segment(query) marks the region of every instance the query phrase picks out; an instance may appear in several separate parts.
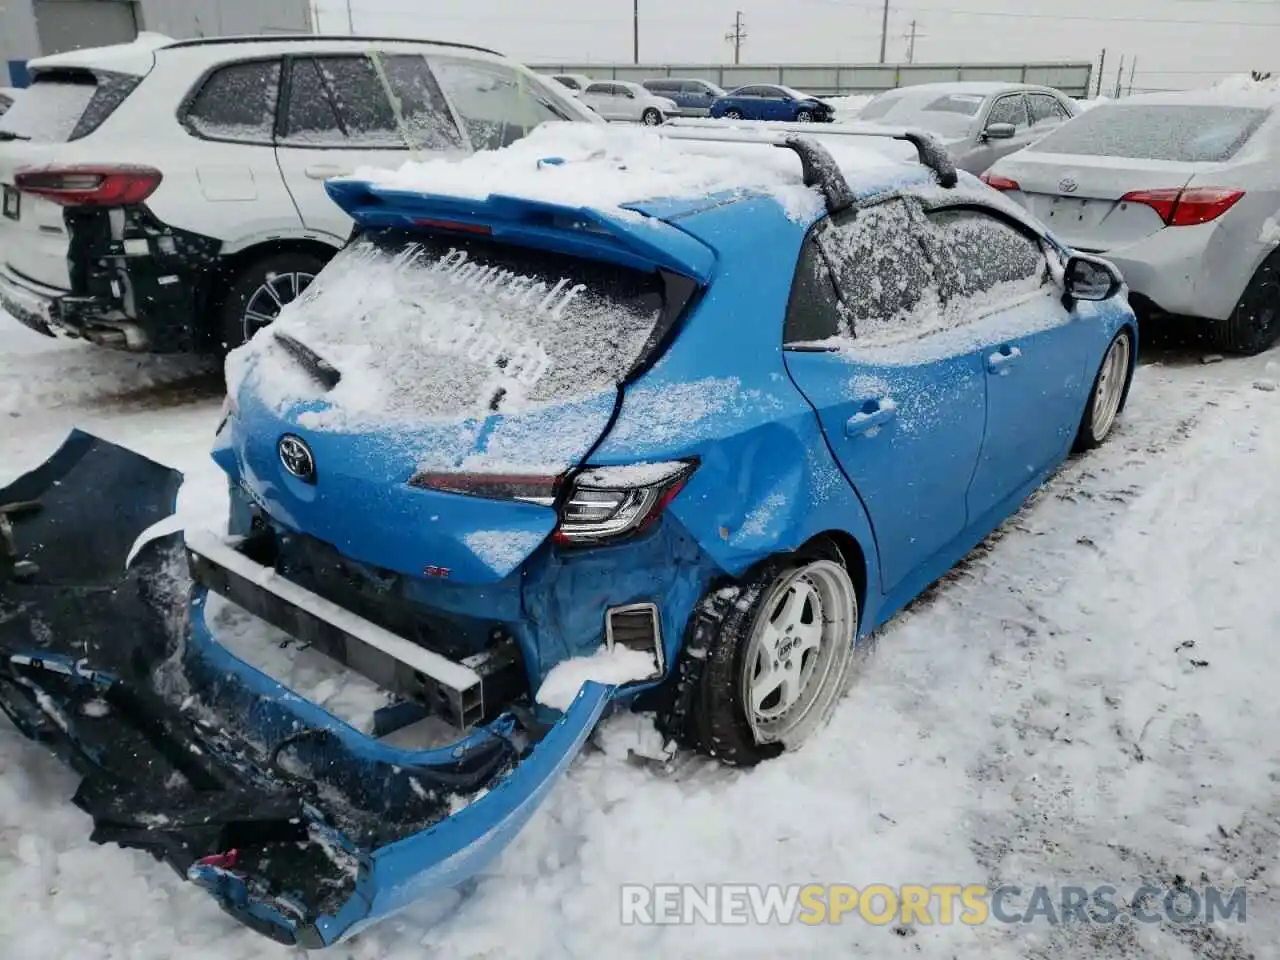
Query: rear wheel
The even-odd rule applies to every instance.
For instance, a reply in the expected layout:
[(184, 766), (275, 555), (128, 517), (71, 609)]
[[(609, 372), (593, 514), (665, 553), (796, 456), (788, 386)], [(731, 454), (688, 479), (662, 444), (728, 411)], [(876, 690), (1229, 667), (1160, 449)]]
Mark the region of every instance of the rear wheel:
[(1220, 348), (1228, 352), (1245, 355), (1254, 355), (1268, 349), (1280, 335), (1280, 254), (1273, 254), (1259, 267), (1230, 317), (1226, 320), (1214, 324), (1215, 341)]
[(693, 727), (702, 750), (733, 765), (750, 765), (801, 745), (824, 723), (841, 692), (858, 625), (857, 592), (837, 550), (823, 545), (766, 562), (745, 578), (710, 642), (692, 710)]
[(267, 255), (249, 264), (234, 277), (221, 307), (219, 333), (221, 347), (224, 353), (246, 342), (261, 329), (274, 321), (284, 307), (298, 297), (324, 266), (325, 260), (312, 253), (290, 251)]
[(642, 124), (652, 126), (660, 125), (663, 121), (663, 117), (660, 111), (655, 108), (646, 108), (642, 115)]
[(1091, 449), (1101, 444), (1111, 432), (1126, 399), (1132, 367), (1132, 338), (1128, 331), (1121, 331), (1113, 339), (1104, 357), (1096, 376), (1075, 443), (1074, 449), (1079, 452)]
[(742, 113), (737, 109), (732, 108), (727, 110), (724, 115), (726, 119), (739, 120), (743, 118)]

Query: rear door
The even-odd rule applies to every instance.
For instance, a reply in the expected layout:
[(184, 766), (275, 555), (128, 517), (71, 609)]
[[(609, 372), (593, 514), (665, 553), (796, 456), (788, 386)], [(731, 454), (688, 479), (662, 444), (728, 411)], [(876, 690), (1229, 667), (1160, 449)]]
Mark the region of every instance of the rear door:
[(618, 89), (613, 83), (597, 82), (588, 86), (581, 97), (598, 113), (607, 120), (613, 120), (624, 119), (620, 107), (620, 97)]
[(927, 221), (915, 201), (892, 199), (819, 224), (806, 242), (793, 290), (786, 331), (786, 363), (793, 380), (815, 408), (832, 451), (866, 507), (874, 529), (884, 592), (890, 592), (963, 532), (967, 524), (966, 496), (982, 444), (987, 382), (981, 348), (963, 337), (946, 340), (933, 265), (926, 246)]
[(947, 297), (954, 323), (963, 325), (982, 348), (982, 369), (986, 380), (986, 418), (981, 453), (967, 498), (970, 523), (998, 508), (1006, 509), (1009, 497), (1025, 495), (1025, 486), (1064, 455), (1075, 434), (1083, 409), (1089, 333), (1062, 304), (1061, 290), (1052, 277), (1045, 251), (1035, 232), (986, 208), (971, 206), (934, 210), (928, 215), (938, 240), (940, 270), (955, 278)]
[[(324, 180), (353, 173), (359, 167), (397, 168), (412, 157), (406, 139), (425, 154), (466, 153), (468, 144), (424, 56), (415, 53), (299, 56), (285, 59), (285, 96), (277, 122), (276, 159), (302, 221), (308, 229), (327, 234), (339, 243), (345, 242), (351, 230), (351, 220), (327, 197)], [(388, 89), (400, 100), (399, 117), (393, 108)]]
[(684, 81), (681, 86), (678, 102), (684, 112), (696, 116), (707, 115), (715, 95), (705, 83), (698, 81)]

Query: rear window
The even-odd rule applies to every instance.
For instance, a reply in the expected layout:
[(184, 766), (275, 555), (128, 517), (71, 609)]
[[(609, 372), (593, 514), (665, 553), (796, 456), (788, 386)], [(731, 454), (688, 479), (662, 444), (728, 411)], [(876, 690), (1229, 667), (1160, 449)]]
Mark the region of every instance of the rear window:
[[(664, 328), (664, 283), (660, 275), (554, 253), (494, 243), (484, 238), (456, 239), (392, 230), (361, 234), (328, 265), (297, 301), (289, 305), (268, 331), (290, 335), (337, 368), (342, 380), (327, 397), (346, 418), (407, 421), (482, 416), (586, 397), (615, 386), (652, 351)], [(280, 387), (287, 385), (289, 357), (280, 356)]]
[(932, 112), (954, 113), (969, 117), (975, 116), (984, 101), (983, 97), (975, 95), (959, 94), (953, 94), (940, 97), (927, 104), (923, 109)]
[(0, 118), (0, 140), (18, 138), (41, 142), (65, 142), (82, 138), (96, 129), (119, 105), (137, 85), (141, 78), (134, 75), (103, 71), (75, 70), (57, 70), (37, 73), (26, 90)]
[(883, 94), (869, 102), (858, 115), (859, 119), (868, 120), (881, 118), (889, 112), (901, 99), (904, 94), (900, 92)]
[(1186, 162), (1219, 162), (1231, 159), (1268, 115), (1265, 109), (1209, 105), (1129, 105), (1117, 104), (1095, 108), (1074, 119), (1028, 149), (1039, 152)]

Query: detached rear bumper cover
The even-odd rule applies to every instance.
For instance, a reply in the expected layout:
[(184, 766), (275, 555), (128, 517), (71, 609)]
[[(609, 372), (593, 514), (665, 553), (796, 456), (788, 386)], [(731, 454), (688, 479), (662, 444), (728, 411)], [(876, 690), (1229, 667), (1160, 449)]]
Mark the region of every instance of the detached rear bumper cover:
[[(14, 521), (17, 558), (35, 562), (35, 574), (0, 579), (0, 707), (25, 735), (51, 748), (84, 777), (73, 801), (94, 818), (93, 840), (146, 849), (204, 888), (235, 918), (277, 941), (318, 948), (333, 943), (438, 890), (458, 885), (485, 868), (516, 835), (581, 749), (614, 694), (612, 687), (588, 682), (554, 728), (526, 736), (508, 713), (449, 747), (411, 753), (366, 737), (233, 656), (210, 635), (203, 618), (204, 590), (190, 588), (181, 534), (150, 541), (126, 572), (102, 558), (126, 556), (136, 536), (171, 512), (181, 475), (95, 438), (76, 433), (48, 463), (0, 492), (0, 504), (38, 500), (42, 509)], [(101, 510), (107, 496), (117, 509)]]

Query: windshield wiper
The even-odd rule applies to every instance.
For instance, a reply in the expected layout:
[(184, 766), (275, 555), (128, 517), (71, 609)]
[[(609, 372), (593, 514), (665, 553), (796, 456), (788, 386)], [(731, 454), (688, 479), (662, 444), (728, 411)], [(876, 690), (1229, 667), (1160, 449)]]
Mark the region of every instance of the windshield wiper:
[(30, 141), (32, 137), (20, 134), (10, 131), (4, 131), (0, 130), (0, 142), (6, 142), (16, 140)]
[(327, 390), (331, 390), (341, 381), (341, 372), (312, 349), (290, 335), (278, 332), (273, 332), (274, 339), (319, 383)]

